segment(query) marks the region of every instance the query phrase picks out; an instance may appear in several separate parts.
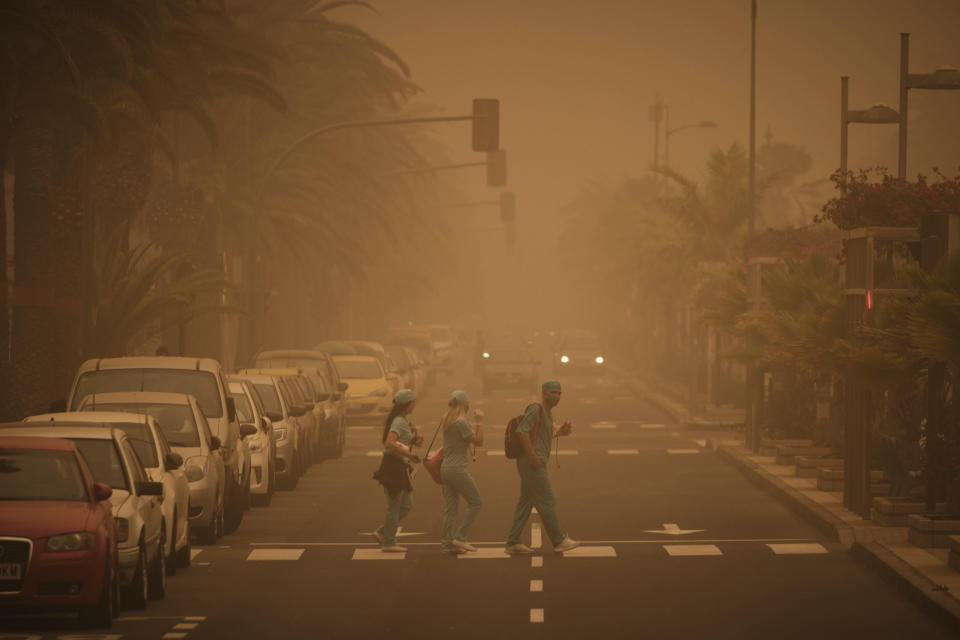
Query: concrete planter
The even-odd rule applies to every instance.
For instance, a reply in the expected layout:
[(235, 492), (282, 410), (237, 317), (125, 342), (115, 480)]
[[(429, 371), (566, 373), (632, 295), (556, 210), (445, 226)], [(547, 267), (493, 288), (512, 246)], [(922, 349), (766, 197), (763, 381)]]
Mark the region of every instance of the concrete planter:
[(948, 548), (950, 544), (950, 536), (960, 535), (960, 515), (956, 514), (931, 515), (921, 514), (909, 514), (908, 519), (908, 540), (916, 546), (924, 548)]

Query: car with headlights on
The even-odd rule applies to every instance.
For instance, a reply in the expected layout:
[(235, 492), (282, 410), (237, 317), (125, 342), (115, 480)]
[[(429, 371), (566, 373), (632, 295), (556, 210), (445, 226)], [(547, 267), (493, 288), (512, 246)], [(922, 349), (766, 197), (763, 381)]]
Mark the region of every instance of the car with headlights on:
[(4, 475), (0, 487), (0, 598), (0, 613), (25, 613), (55, 610), (78, 610), (81, 624), (92, 627), (110, 627), (119, 607), (119, 586), (116, 524), (110, 500), (112, 488), (95, 480), (73, 440), (23, 436), (0, 436), (0, 471)]
[(287, 392), (281, 388), (282, 382), (279, 376), (251, 373), (239, 373), (232, 377), (245, 380), (251, 383), (263, 406), (267, 416), (272, 422), (276, 450), (275, 459), (277, 486), (282, 489), (294, 489), (298, 483), (300, 475), (300, 459), (301, 451), (298, 445), (298, 427), (294, 413), (303, 411), (302, 407), (291, 406)]
[(276, 488), (276, 448), (272, 423), (250, 381), (234, 376), (227, 376), (229, 392), (235, 403), (242, 430), (247, 424), (257, 431), (245, 437), (251, 453), (251, 461), (252, 469), (250, 481), (251, 497), (255, 504), (269, 506)]
[(539, 391), (539, 369), (540, 361), (536, 360), (529, 349), (514, 347), (491, 347), (482, 353), (482, 390), (485, 395), (496, 388), (518, 388), (536, 393)]
[(80, 411), (34, 415), (23, 419), (28, 423), (55, 424), (109, 425), (124, 431), (141, 461), (151, 480), (163, 484), (162, 506), (167, 574), (172, 576), (178, 566), (190, 566), (190, 545), (188, 521), (189, 503), (189, 486), (183, 469), (183, 458), (172, 450), (156, 421), (150, 415), (97, 410), (95, 403), (81, 403)]
[(590, 331), (569, 331), (559, 335), (554, 345), (554, 372), (558, 375), (569, 374), (592, 375), (603, 376), (606, 372), (606, 351), (598, 337)]
[[(182, 469), (189, 491), (189, 499), (187, 513), (189, 533), (197, 537), (201, 543), (212, 544), (224, 533), (224, 510), (225, 472), (221, 455), (219, 438), (212, 434), (204, 414), (197, 401), (192, 395), (157, 392), (114, 392), (96, 394), (84, 399), (80, 405), (81, 411), (88, 408), (105, 411), (147, 415), (153, 418), (173, 452), (184, 460)], [(180, 565), (185, 566), (182, 555)]]
[(88, 424), (30, 424), (21, 422), (0, 425), (0, 436), (33, 436), (72, 440), (91, 471), (94, 480), (110, 487), (113, 493), (109, 497), (117, 527), (117, 548), (120, 583), (129, 606), (136, 609), (145, 609), (148, 599), (163, 599), (166, 591), (166, 577), (161, 504), (163, 484), (150, 480), (129, 439), (123, 431), (107, 425), (99, 426)]
[(358, 421), (383, 420), (389, 412), (392, 406), (391, 384), (379, 360), (373, 356), (355, 355), (334, 355), (334, 361), (340, 372), (341, 377), (350, 385), (347, 395), (347, 415), (349, 420)]

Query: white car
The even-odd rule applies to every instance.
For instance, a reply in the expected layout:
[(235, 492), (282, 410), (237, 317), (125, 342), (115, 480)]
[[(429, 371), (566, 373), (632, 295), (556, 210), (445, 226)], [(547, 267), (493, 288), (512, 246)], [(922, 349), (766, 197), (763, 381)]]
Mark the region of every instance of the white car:
[(121, 430), (108, 425), (96, 426), (89, 424), (57, 425), (20, 423), (16, 425), (7, 424), (2, 427), (3, 435), (50, 437), (72, 440), (84, 458), (96, 481), (110, 486), (113, 491), (110, 499), (118, 531), (117, 545), (120, 583), (129, 606), (136, 609), (145, 609), (148, 599), (161, 599), (165, 596), (166, 576), (161, 504), (163, 484), (150, 480), (126, 434)]
[(279, 488), (294, 489), (299, 481), (299, 457), (301, 453), (298, 448), (298, 427), (295, 416), (291, 414), (291, 407), (287, 397), (280, 389), (281, 382), (279, 376), (264, 374), (242, 373), (230, 377), (249, 381), (259, 397), (273, 428), (276, 449), (275, 458), (277, 480)]
[(228, 375), (227, 381), (229, 393), (234, 400), (242, 431), (246, 425), (252, 426), (257, 432), (245, 437), (251, 453), (250, 493), (255, 502), (268, 507), (276, 488), (276, 444), (274, 438), (273, 425), (262, 404), (259, 396), (249, 381)]
[(172, 450), (156, 421), (148, 415), (95, 410), (92, 405), (81, 403), (80, 411), (29, 416), (23, 420), (29, 423), (59, 423), (108, 424), (125, 432), (152, 481), (161, 482), (164, 487), (162, 504), (165, 539), (166, 567), (168, 575), (175, 574), (177, 566), (188, 567), (190, 563), (190, 545), (188, 521), (189, 505), (189, 486), (183, 468), (183, 458)]
[(84, 399), (80, 406), (94, 408), (98, 411), (115, 411), (148, 415), (154, 418), (174, 452), (185, 460), (183, 471), (188, 484), (190, 494), (188, 513), (190, 533), (196, 535), (201, 543), (213, 545), (224, 532), (224, 513), (225, 471), (218, 438), (212, 434), (203, 412), (193, 395), (155, 392), (115, 392), (97, 394)]

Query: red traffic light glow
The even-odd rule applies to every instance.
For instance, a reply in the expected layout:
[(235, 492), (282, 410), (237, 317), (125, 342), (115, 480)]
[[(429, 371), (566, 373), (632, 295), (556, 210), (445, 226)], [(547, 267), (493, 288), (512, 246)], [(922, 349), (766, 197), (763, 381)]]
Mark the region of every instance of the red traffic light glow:
[(866, 294), (866, 305), (868, 310), (872, 309), (873, 307), (872, 291), (867, 289)]

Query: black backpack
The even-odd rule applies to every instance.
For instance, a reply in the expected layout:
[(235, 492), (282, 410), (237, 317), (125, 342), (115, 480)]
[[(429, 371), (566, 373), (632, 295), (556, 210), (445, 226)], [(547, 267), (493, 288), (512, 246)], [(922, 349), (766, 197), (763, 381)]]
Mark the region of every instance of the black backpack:
[[(509, 421), (504, 433), (504, 450), (506, 458), (513, 459), (519, 458), (524, 452), (523, 447), (516, 433), (517, 428), (525, 416), (526, 411), (523, 415), (516, 416)], [(542, 417), (543, 409), (542, 405), (536, 403), (539, 409), (538, 419), (532, 432), (531, 443), (535, 444), (537, 440), (538, 431)]]

